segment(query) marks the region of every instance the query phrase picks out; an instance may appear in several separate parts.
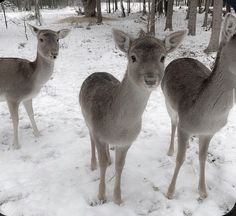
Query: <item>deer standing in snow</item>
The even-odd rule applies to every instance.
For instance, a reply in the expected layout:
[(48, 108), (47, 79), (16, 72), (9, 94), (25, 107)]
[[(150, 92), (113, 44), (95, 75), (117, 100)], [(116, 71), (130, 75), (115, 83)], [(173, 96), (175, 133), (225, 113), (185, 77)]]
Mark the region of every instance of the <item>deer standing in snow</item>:
[(213, 70), (211, 71), (197, 60), (190, 58), (182, 58), (172, 61), (167, 67), (161, 84), (165, 97), (166, 104), (168, 112), (171, 118), (172, 128), (171, 142), (168, 154), (172, 155), (174, 151), (174, 137), (177, 126), (178, 140), (178, 151), (176, 161), (176, 165), (173, 177), (167, 193), (167, 198), (172, 198), (174, 194), (177, 177), (180, 169), (185, 159), (186, 149), (190, 137), (194, 135), (199, 136), (199, 155), (200, 167), (199, 190), (200, 197), (203, 199), (207, 197), (205, 178), (205, 165), (208, 147), (211, 140), (215, 133), (219, 131), (227, 122), (229, 112), (233, 106), (233, 91), (236, 86), (236, 63), (235, 59), (236, 53), (236, 17), (228, 13), (225, 19), (222, 31), (221, 43)]
[(40, 30), (33, 26), (29, 25), (34, 35), (36, 35), (38, 41), (37, 52), (37, 56), (35, 61), (31, 62), (25, 59), (15, 58), (0, 58), (0, 101), (6, 101), (8, 105), (11, 116), (13, 122), (14, 134), (14, 139), (12, 147), (14, 149), (19, 149), (20, 147), (18, 139), (18, 125), (19, 121), (18, 110), (20, 103), (22, 102), (29, 116), (33, 129), (35, 136), (39, 136), (39, 132), (35, 122), (33, 109), (32, 104), (32, 100), (39, 92), (42, 87), (50, 78), (53, 72), (54, 66), (54, 62), (58, 55), (59, 49), (59, 40), (65, 37), (69, 32), (69, 30), (65, 29), (58, 31), (54, 31), (46, 29)]
[(121, 175), (125, 162), (126, 155), (128, 150), (140, 132), (142, 124), (142, 115), (144, 111), (151, 93), (159, 84), (162, 78), (164, 70), (164, 62), (166, 54), (172, 51), (180, 44), (187, 31), (181, 31), (175, 32), (166, 37), (164, 42), (154, 37), (146, 35), (142, 30), (140, 33), (140, 37), (136, 39), (132, 39), (129, 35), (119, 30), (113, 30), (113, 36), (117, 46), (122, 51), (127, 54), (128, 64), (126, 72), (122, 81), (118, 81), (115, 77), (108, 73), (102, 72), (92, 73), (83, 83), (80, 92), (79, 98), (82, 112), (90, 134), (92, 152), (91, 165), (92, 170), (96, 168), (95, 146), (97, 150), (100, 168), (100, 180), (98, 196), (99, 201), (102, 203), (106, 200), (105, 189), (105, 173), (110, 160), (108, 145), (111, 144), (115, 146), (115, 168), (116, 172), (113, 199), (116, 204), (122, 204), (120, 184)]

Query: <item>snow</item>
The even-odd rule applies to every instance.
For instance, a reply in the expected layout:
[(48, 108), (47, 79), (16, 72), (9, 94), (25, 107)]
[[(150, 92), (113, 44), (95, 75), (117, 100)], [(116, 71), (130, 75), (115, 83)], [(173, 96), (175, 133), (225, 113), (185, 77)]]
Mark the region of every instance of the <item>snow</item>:
[[(42, 10), (44, 25), (53, 29), (72, 28), (70, 35), (61, 41), (60, 55), (56, 63), (53, 78), (42, 88), (41, 92), (34, 100), (35, 118), (42, 135), (38, 138), (34, 138), (27, 114), (22, 107), (20, 111), (20, 141), (23, 147), (18, 151), (7, 150), (13, 138), (12, 125), (6, 103), (0, 103), (0, 171), (0, 212), (8, 216), (60, 216), (64, 215), (95, 216), (119, 216), (123, 215), (132, 216), (138, 215), (161, 216), (219, 216), (231, 209), (236, 199), (236, 148), (235, 144), (236, 134), (236, 111), (234, 107), (230, 114), (228, 124), (219, 132), (215, 135), (210, 145), (206, 170), (207, 187), (209, 196), (206, 200), (200, 201), (197, 189), (199, 173), (197, 140), (193, 138), (187, 153), (187, 158), (180, 172), (176, 188), (176, 193), (173, 200), (168, 200), (165, 196), (174, 170), (176, 151), (174, 157), (168, 157), (167, 152), (170, 140), (170, 120), (166, 111), (163, 95), (160, 88), (152, 94), (143, 117), (143, 128), (139, 136), (128, 152), (126, 163), (122, 177), (122, 192), (124, 203), (121, 207), (116, 205), (112, 202), (112, 194), (114, 183), (114, 163), (107, 169), (107, 194), (108, 202), (102, 205), (92, 207), (90, 203), (96, 199), (99, 180), (99, 171), (90, 171), (90, 142), (88, 132), (82, 116), (78, 101), (78, 95), (81, 84), (87, 76), (96, 71), (104, 71), (112, 73), (116, 77), (122, 80), (126, 67), (126, 56), (116, 49), (112, 38), (111, 29), (117, 28), (136, 35), (140, 28), (145, 28), (145, 24), (139, 18), (140, 14), (131, 14), (127, 19), (117, 18), (113, 21), (105, 21), (103, 25), (92, 25), (90, 30), (86, 29), (87, 23), (82, 24), (85, 28), (76, 28), (70, 24), (56, 24), (59, 19), (74, 15), (73, 8), (67, 8), (59, 10)], [(14, 12), (8, 12), (9, 29), (5, 30), (2, 14), (0, 14), (0, 56), (5, 57), (13, 56), (34, 60), (36, 52), (36, 38), (28, 31), (29, 40), (27, 41), (24, 32), (24, 26), (21, 19), (26, 13)], [(199, 15), (197, 33), (197, 37), (187, 36), (182, 46), (167, 58), (166, 64), (177, 57), (188, 56), (198, 59), (208, 66), (212, 64), (215, 54), (207, 55), (202, 52), (208, 43), (210, 32), (206, 32), (201, 26), (204, 15)], [(175, 8), (173, 23), (175, 30), (186, 28), (185, 11)], [(163, 32), (165, 20), (162, 16), (157, 22), (157, 35), (162, 38), (170, 32)], [(112, 158), (114, 162), (114, 151), (111, 151)], [(113, 17), (119, 17), (116, 13)]]

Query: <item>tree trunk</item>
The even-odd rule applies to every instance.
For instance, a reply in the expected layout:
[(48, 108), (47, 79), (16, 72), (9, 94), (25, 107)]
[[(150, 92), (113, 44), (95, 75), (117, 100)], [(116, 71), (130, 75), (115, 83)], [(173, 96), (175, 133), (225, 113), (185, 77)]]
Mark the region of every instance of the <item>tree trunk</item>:
[(187, 0), (187, 5), (188, 7), (186, 17), (185, 19), (188, 20), (189, 19), (190, 9), (191, 0)]
[(97, 8), (97, 24), (102, 24), (102, 19), (101, 4), (101, 0), (96, 0)]
[(41, 25), (40, 26), (43, 24), (41, 22), (41, 18), (39, 6), (39, 0), (35, 0), (34, 2), (35, 6), (35, 16), (37, 25)]
[(96, 0), (82, 0), (83, 2), (84, 10), (86, 18), (87, 17), (92, 17), (96, 16), (96, 10), (95, 12), (96, 4)]
[(204, 21), (202, 27), (207, 27), (208, 18), (209, 10), (210, 5), (212, 0), (206, 0), (205, 7), (205, 12)]
[(122, 13), (122, 17), (126, 17), (125, 11), (123, 3), (123, 0), (120, 0), (121, 8)]
[(159, 0), (157, 6), (157, 10), (160, 17), (164, 12), (163, 9), (163, 0)]
[(189, 10), (189, 19), (188, 23), (189, 35), (195, 36), (196, 34), (196, 26), (197, 10), (197, 0), (191, 0)]
[(17, 0), (17, 6), (19, 11), (22, 11), (22, 0)]
[(167, 0), (164, 0), (164, 6), (165, 16), (167, 16), (167, 12), (168, 2)]
[(154, 35), (155, 35), (155, 19), (156, 5), (156, 0), (152, 0), (151, 10), (150, 21), (150, 31), (148, 31)]
[(222, 14), (223, 0), (214, 0), (214, 3), (213, 8), (214, 6), (213, 13), (213, 20), (212, 31), (210, 41), (208, 47), (204, 50), (206, 53), (215, 52), (218, 50), (219, 46), (219, 39), (221, 28), (222, 18)]
[(127, 0), (127, 14), (129, 15), (131, 10), (130, 9), (130, 0)]
[(166, 31), (168, 29), (171, 31), (173, 31), (172, 23), (173, 9), (174, 0), (168, 0), (167, 13), (166, 22), (164, 31)]
[(115, 13), (118, 9), (118, 5), (117, 0), (115, 0)]
[(146, 0), (143, 0), (143, 15), (146, 15)]
[(198, 0), (198, 13), (201, 13), (202, 5), (202, 1), (200, 0)]

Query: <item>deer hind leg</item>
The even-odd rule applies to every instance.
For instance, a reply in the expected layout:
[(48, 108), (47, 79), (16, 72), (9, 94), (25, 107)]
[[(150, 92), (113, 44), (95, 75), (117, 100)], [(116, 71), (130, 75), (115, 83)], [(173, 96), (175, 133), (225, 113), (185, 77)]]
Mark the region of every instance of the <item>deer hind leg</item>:
[(207, 152), (208, 150), (209, 144), (212, 138), (212, 136), (200, 136), (199, 139), (199, 156), (200, 172), (199, 185), (198, 190), (199, 188), (199, 194), (201, 199), (205, 199), (207, 196), (206, 186), (205, 181), (205, 164), (207, 156)]
[(176, 160), (176, 164), (174, 174), (172, 178), (172, 180), (170, 185), (168, 189), (167, 196), (170, 199), (172, 199), (175, 191), (175, 187), (177, 178), (181, 167), (185, 159), (187, 145), (189, 137), (190, 136), (178, 127), (178, 151)]
[(174, 141), (176, 129), (178, 122), (178, 116), (175, 110), (173, 110), (173, 109), (168, 103), (168, 101), (166, 101), (166, 107), (169, 115), (171, 119), (171, 139), (169, 149), (167, 154), (168, 156), (172, 156), (174, 153)]
[(100, 170), (100, 180), (99, 187), (98, 198), (102, 204), (103, 203), (106, 202), (106, 193), (105, 178), (106, 170), (108, 165), (107, 150), (106, 152), (107, 146), (107, 144), (102, 142), (101, 142), (93, 136), (95, 143), (97, 149), (99, 162)]
[(20, 147), (18, 138), (18, 134), (19, 118), (18, 110), (19, 108), (19, 103), (17, 102), (10, 101), (8, 100), (7, 102), (10, 113), (12, 120), (13, 124), (14, 136), (12, 147), (12, 149), (19, 149)]
[(175, 120), (171, 120), (171, 139), (169, 148), (168, 152), (168, 156), (173, 156), (174, 152), (174, 141), (175, 135), (177, 124), (177, 117)]
[(91, 133), (90, 132), (91, 147), (91, 169), (92, 171), (97, 169), (97, 165), (96, 152), (95, 142)]
[(115, 151), (116, 156), (115, 159), (115, 171), (116, 169), (115, 176), (115, 183), (114, 188), (113, 199), (114, 203), (118, 204), (119, 205), (123, 202), (121, 198), (121, 190), (120, 186), (121, 182), (121, 176), (123, 168), (125, 163), (125, 159), (127, 154), (127, 152), (130, 146), (127, 146), (123, 147), (117, 147)]
[(40, 133), (37, 127), (34, 117), (34, 113), (32, 103), (32, 99), (29, 100), (25, 101), (24, 100), (23, 104), (28, 115), (32, 126), (33, 130), (35, 136), (38, 137), (40, 136)]

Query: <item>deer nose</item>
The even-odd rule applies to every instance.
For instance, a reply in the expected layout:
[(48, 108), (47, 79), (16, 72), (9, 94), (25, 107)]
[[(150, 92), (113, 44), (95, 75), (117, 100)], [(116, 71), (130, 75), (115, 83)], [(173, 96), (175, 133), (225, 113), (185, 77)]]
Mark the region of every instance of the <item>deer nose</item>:
[(151, 86), (156, 84), (157, 80), (157, 75), (156, 75), (152, 73), (148, 73), (144, 75), (144, 80), (146, 84)]
[(58, 54), (58, 52), (51, 52), (52, 57), (55, 59), (57, 58)]

